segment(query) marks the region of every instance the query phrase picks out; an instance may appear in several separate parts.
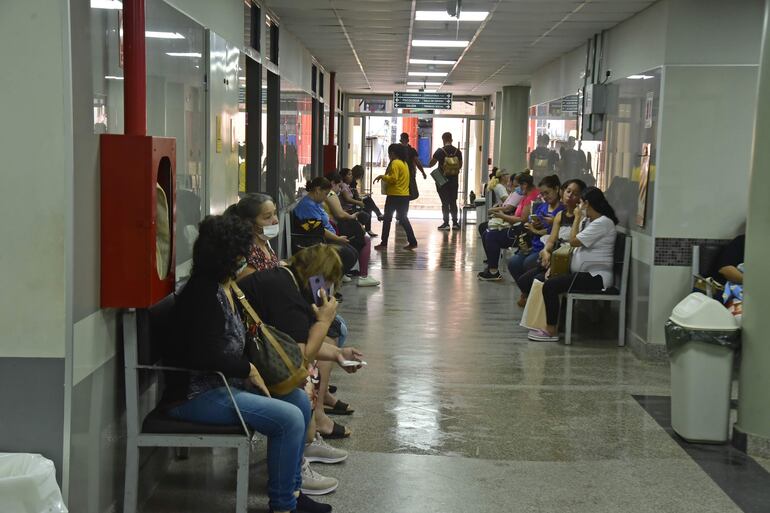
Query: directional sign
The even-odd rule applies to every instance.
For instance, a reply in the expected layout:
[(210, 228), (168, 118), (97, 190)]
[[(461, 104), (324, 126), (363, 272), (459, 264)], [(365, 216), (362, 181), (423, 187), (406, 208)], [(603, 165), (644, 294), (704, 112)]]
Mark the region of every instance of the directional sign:
[(561, 111), (565, 113), (567, 112), (574, 113), (578, 112), (578, 108), (579, 102), (578, 95), (571, 95), (565, 97), (561, 99)]
[(416, 92), (404, 92), (396, 91), (394, 94), (394, 108), (399, 109), (414, 109), (445, 110), (450, 110), (452, 106), (452, 93), (438, 93)]

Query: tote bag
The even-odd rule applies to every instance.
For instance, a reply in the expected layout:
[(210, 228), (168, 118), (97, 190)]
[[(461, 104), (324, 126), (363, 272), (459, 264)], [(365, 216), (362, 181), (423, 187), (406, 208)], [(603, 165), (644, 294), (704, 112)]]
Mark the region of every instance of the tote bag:
[(535, 279), (530, 292), (521, 318), (520, 326), (533, 330), (538, 329), (545, 329), (547, 324), (546, 317), (545, 305), (542, 292), (543, 282)]

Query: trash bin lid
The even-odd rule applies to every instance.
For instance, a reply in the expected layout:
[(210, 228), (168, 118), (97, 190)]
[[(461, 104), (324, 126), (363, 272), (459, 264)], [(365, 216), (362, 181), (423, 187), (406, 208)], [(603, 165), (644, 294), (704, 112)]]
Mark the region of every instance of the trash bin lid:
[(739, 327), (733, 315), (719, 302), (701, 293), (692, 293), (674, 307), (670, 320), (683, 327), (695, 330), (710, 330), (725, 331), (738, 330)]

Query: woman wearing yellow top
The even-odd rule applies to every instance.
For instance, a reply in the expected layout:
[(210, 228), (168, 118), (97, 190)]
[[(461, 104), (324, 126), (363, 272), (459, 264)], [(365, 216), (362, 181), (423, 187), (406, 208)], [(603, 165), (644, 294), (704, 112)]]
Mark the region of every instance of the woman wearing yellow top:
[(406, 146), (398, 144), (391, 144), (388, 149), (390, 162), (385, 174), (375, 178), (374, 182), (382, 180), (386, 185), (386, 198), (381, 239), (381, 243), (375, 247), (376, 251), (386, 249), (393, 214), (396, 213), (406, 233), (409, 244), (403, 249), (414, 250), (418, 245), (408, 215), (410, 196), (410, 174), (407, 162)]

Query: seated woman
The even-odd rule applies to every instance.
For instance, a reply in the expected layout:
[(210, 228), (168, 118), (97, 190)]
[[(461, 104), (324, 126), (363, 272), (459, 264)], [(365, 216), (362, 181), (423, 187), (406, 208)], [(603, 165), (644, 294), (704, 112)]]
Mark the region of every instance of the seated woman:
[[(542, 291), (545, 307), (547, 324), (545, 329), (531, 330), (528, 336), (530, 340), (536, 341), (555, 342), (559, 340), (558, 329), (560, 295), (569, 291), (597, 292), (613, 286), (613, 268), (617, 218), (613, 209), (607, 201), (601, 190), (595, 187), (589, 187), (584, 191), (582, 205), (575, 208), (574, 218), (568, 244), (574, 248), (570, 264), (570, 273), (551, 277), (550, 270), (546, 273)], [(587, 221), (584, 227), (584, 217)]]
[(324, 227), (324, 237), (326, 241), (331, 243), (340, 251), (340, 255), (345, 265), (346, 273), (352, 266), (349, 262), (358, 260), (360, 273), (358, 282), (359, 286), (379, 286), (378, 280), (368, 277), (369, 254), (365, 253), (360, 255), (350, 243), (349, 237), (342, 235), (338, 235), (337, 230), (331, 223), (328, 214), (322, 206), (331, 191), (331, 184), (329, 180), (323, 177), (317, 177), (306, 184), (307, 194), (300, 200), (293, 211), (293, 215), (300, 221), (309, 220), (318, 220), (322, 222)]
[(517, 242), (518, 237), (515, 232), (514, 224), (525, 222), (531, 211), (531, 204), (540, 194), (540, 190), (534, 187), (532, 176), (522, 173), (517, 177), (523, 198), (514, 211), (513, 215), (506, 214), (501, 210), (495, 210), (491, 212), (491, 219), (482, 239), (487, 258), (487, 268), (477, 275), (481, 281), (498, 281), (502, 279), (498, 267), (501, 249), (510, 247)]
[(332, 192), (336, 194), (341, 207), (344, 212), (353, 216), (364, 228), (367, 234), (372, 238), (377, 237), (377, 234), (372, 232), (371, 227), (371, 214), (364, 209), (365, 205), (362, 201), (355, 199), (351, 190), (350, 186), (346, 181), (345, 176), (352, 180), (352, 176), (349, 169), (343, 168), (339, 174), (335, 173), (328, 177), (332, 183)]
[[(317, 317), (318, 308), (310, 290), (309, 277), (322, 276), (329, 287), (339, 284), (342, 277), (342, 265), (338, 253), (329, 245), (321, 244), (300, 250), (288, 261), (288, 265), (249, 275), (239, 281), (239, 285), (249, 301), (265, 323), (269, 324), (289, 335), (299, 344), (308, 361), (319, 360), (320, 384), (315, 410), (316, 429), (325, 438), (341, 438), (350, 436), (351, 431), (329, 419), (324, 410), (325, 402), (331, 402), (334, 407), (338, 401), (330, 395), (331, 401), (327, 401), (328, 387), (333, 362), (340, 364), (347, 360), (359, 360), (362, 355), (354, 348), (339, 348), (327, 336), (329, 325), (320, 323)], [(356, 368), (342, 367), (349, 372)], [(336, 301), (332, 298), (329, 302), (336, 306)], [(345, 404), (344, 413), (350, 409)]]
[(518, 303), (519, 307), (524, 307), (533, 282), (538, 276), (543, 274), (549, 267), (551, 254), (561, 243), (569, 240), (574, 220), (574, 212), (580, 201), (586, 186), (582, 180), (573, 179), (563, 183), (562, 203), (564, 207), (553, 219), (553, 226), (559, 229), (551, 229), (544, 246), (539, 253), (538, 265), (526, 270), (515, 279), (521, 293)]
[(382, 221), (383, 214), (370, 195), (363, 195), (360, 188), (365, 175), (365, 171), (362, 165), (355, 165), (351, 170), (352, 181), (350, 185), (351, 191), (355, 199), (361, 200), (364, 205), (364, 210), (370, 214), (374, 213), (379, 221)]
[(228, 207), (224, 214), (236, 216), (250, 224), (253, 228), (253, 237), (250, 249), (246, 256), (247, 266), (245, 270), (238, 275), (239, 279), (251, 273), (273, 268), (279, 265), (279, 259), (268, 242), (279, 235), (279, 223), (275, 204), (270, 196), (262, 193), (251, 193), (244, 196), (239, 202)]
[[(366, 233), (357, 216), (348, 213), (342, 208), (338, 193), (342, 180), (340, 175), (335, 173), (329, 177), (331, 184), (331, 188), (322, 206), (329, 217), (337, 233), (346, 236), (350, 245), (355, 248), (359, 255), (358, 259), (360, 270), (357, 285), (362, 287), (371, 286), (377, 286), (381, 283), (368, 275), (368, 264), (371, 254), (371, 237)], [(360, 212), (370, 218), (368, 214)]]
[(538, 184), (543, 202), (536, 205), (529, 217), (529, 221), (524, 226), (532, 235), (532, 247), (528, 254), (520, 250), (508, 260), (508, 268), (511, 275), (514, 280), (518, 279), (524, 272), (537, 266), (539, 254), (545, 245), (544, 238), (547, 242), (555, 217), (565, 209), (561, 201), (561, 186), (558, 176), (552, 175), (543, 178)]
[[(226, 387), (215, 371), (221, 372), (226, 376), (236, 404), (248, 426), (268, 437), (268, 493), (271, 511), (275, 513), (295, 511), (331, 511), (331, 507), (316, 503), (300, 492), (302, 463), (306, 430), (310, 421), (310, 404), (304, 391), (297, 389), (284, 396), (271, 397), (258, 369), (250, 363), (245, 353), (246, 329), (241, 317), (240, 304), (235, 299), (231, 287), (237, 274), (246, 264), (245, 257), (251, 244), (252, 230), (248, 224), (234, 216), (208, 216), (200, 223), (198, 240), (194, 243), (192, 276), (178, 296), (173, 316), (175, 328), (163, 361), (168, 365), (197, 369), (193, 374), (172, 373), (168, 375), (165, 399), (171, 404), (167, 414), (175, 418), (191, 422), (222, 425), (239, 425), (239, 418)], [(318, 322), (326, 327), (334, 317), (336, 306), (334, 302), (326, 302), (317, 311)]]
[[(498, 211), (508, 214), (513, 213), (522, 199), (520, 184), (518, 178), (519, 174), (517, 174), (510, 177), (505, 187), (507, 191), (506, 199), (493, 205), (489, 210), (490, 215), (495, 212)], [(489, 223), (486, 221), (479, 224), (478, 227), (479, 235), (483, 238)]]

